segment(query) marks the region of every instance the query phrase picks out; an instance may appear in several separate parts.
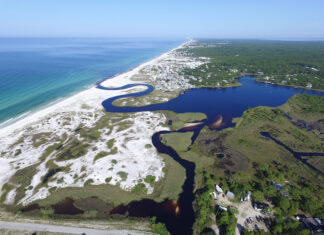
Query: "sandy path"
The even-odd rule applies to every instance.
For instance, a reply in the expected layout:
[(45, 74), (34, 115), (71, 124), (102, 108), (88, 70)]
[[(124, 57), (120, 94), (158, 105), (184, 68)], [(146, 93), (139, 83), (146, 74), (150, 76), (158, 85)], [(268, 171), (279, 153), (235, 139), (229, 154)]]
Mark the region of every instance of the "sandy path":
[(81, 228), (65, 226), (52, 225), (44, 224), (29, 223), (17, 222), (6, 222), (0, 221), (0, 228), (8, 229), (11, 230), (15, 230), (30, 231), (34, 232), (38, 231), (47, 232), (54, 232), (66, 234), (77, 234), (98, 235), (124, 235), (129, 234), (133, 235), (148, 234), (152, 234), (150, 233), (146, 233), (134, 231), (124, 230), (103, 230), (95, 229)]

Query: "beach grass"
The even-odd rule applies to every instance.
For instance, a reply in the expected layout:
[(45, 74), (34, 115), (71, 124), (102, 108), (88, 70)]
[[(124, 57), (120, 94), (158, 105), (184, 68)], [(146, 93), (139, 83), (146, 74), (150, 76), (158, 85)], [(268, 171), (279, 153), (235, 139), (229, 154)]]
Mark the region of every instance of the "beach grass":
[[(154, 200), (160, 202), (167, 198), (175, 200), (182, 191), (182, 186), (185, 179), (185, 171), (183, 167), (167, 155), (161, 155), (165, 160), (165, 177), (155, 183), (154, 192), (147, 196), (146, 191), (139, 183), (132, 191), (126, 191), (117, 186), (108, 184), (100, 185), (91, 185), (91, 181), (85, 183), (83, 187), (77, 187), (59, 188), (45, 199), (36, 201), (40, 206), (45, 207), (58, 203), (68, 197), (75, 200), (93, 197), (96, 197), (111, 205), (116, 206), (122, 204), (126, 205), (132, 201), (140, 200), (145, 198)], [(125, 172), (120, 172), (121, 177), (127, 176)], [(111, 180), (107, 179), (108, 183)]]

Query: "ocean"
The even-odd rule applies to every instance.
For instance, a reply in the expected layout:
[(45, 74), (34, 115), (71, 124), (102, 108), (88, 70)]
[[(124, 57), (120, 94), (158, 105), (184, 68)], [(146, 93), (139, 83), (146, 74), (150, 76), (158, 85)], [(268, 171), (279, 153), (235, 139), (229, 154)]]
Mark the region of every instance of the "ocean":
[(85, 38), (0, 38), (0, 127), (7, 125), (22, 117), (27, 115), (32, 112), (65, 98), (94, 85), (95, 83), (104, 79), (124, 72), (135, 67), (140, 64), (151, 59), (180, 45), (184, 41), (176, 40), (129, 39)]

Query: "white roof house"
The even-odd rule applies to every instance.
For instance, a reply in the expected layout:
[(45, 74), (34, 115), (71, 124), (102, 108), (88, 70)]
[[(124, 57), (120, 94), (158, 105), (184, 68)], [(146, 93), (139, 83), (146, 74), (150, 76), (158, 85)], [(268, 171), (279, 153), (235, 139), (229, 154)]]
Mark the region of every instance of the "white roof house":
[(248, 191), (245, 197), (244, 196), (244, 201), (249, 201), (251, 197), (251, 191)]
[(223, 191), (219, 185), (216, 185), (215, 188), (218, 194), (219, 192), (219, 194), (223, 193)]
[(225, 207), (219, 205), (216, 207), (220, 210), (226, 211), (229, 210)]
[(214, 191), (209, 194), (215, 199), (217, 199), (217, 195), (215, 191)]
[(226, 196), (232, 199), (234, 199), (235, 198), (235, 194), (233, 192), (229, 191), (227, 191)]

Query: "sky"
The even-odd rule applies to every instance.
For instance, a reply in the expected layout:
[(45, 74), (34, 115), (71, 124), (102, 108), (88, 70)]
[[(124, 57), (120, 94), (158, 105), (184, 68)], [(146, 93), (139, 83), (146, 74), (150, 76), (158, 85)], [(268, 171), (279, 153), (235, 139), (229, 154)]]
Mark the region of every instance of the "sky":
[(199, 0), (61, 0), (0, 0), (0, 37), (125, 37), (170, 38), (245, 38), (268, 39), (292, 39), (296, 40), (311, 39), (324, 39), (324, 0)]

